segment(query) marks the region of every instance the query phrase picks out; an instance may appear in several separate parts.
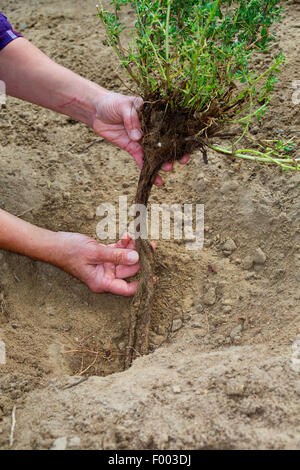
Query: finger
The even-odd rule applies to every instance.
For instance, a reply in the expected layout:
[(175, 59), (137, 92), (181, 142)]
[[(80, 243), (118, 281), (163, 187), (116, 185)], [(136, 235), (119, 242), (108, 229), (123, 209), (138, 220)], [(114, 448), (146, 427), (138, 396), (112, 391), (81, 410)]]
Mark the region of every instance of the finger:
[(116, 265), (133, 265), (137, 263), (139, 259), (139, 255), (138, 255), (137, 251), (126, 249), (117, 248), (113, 248), (108, 246), (103, 246), (99, 245), (97, 255), (94, 261), (98, 263), (112, 263)]
[(138, 272), (140, 268), (140, 264), (138, 262), (136, 265), (130, 266), (118, 266), (116, 269), (116, 278), (121, 279), (126, 279), (126, 278), (135, 276)]
[(169, 162), (168, 163), (164, 163), (161, 168), (164, 171), (169, 172), (167, 171), (172, 171), (173, 167), (173, 163)]
[(113, 294), (125, 296), (131, 296), (135, 295), (136, 292), (138, 287), (138, 281), (133, 281), (129, 283), (123, 280), (119, 279), (116, 279), (109, 283), (109, 284), (105, 290), (107, 292), (109, 292)]
[(185, 164), (190, 160), (190, 156), (187, 154), (183, 156), (179, 161), (180, 164)]
[(159, 187), (161, 187), (163, 185), (163, 181), (160, 175), (158, 175), (155, 180), (154, 184)]
[(129, 243), (127, 247), (127, 249), (134, 250), (136, 250), (136, 242), (134, 238), (132, 238)]
[(129, 246), (131, 239), (131, 237), (129, 233), (127, 232), (123, 234), (121, 239), (119, 243), (120, 243), (121, 246), (119, 247), (124, 248), (128, 248), (126, 249), (130, 248)]
[(129, 250), (136, 250), (136, 244), (134, 238), (131, 238), (131, 235), (128, 233), (124, 233), (122, 236), (121, 240), (120, 240), (116, 243), (105, 245), (102, 244), (102, 246), (106, 247), (115, 248), (123, 248)]
[(139, 141), (142, 137), (142, 133), (141, 126), (138, 115), (138, 110), (142, 107), (143, 103), (142, 98), (137, 97), (132, 100), (128, 99), (125, 106), (124, 106), (122, 115), (124, 122), (125, 127), (129, 137), (134, 141)]
[(143, 165), (143, 149), (141, 145), (137, 142), (130, 141), (126, 147), (125, 148), (126, 151), (133, 157), (137, 164), (140, 169), (142, 169)]
[(157, 247), (157, 244), (154, 242), (150, 242), (150, 244), (155, 251)]
[(131, 238), (130, 234), (126, 232), (126, 233), (123, 234), (120, 240), (116, 243), (110, 244), (105, 246), (107, 246), (113, 248), (128, 248), (126, 249), (130, 248), (129, 245)]
[(115, 264), (111, 263), (103, 263), (103, 279), (108, 279), (110, 283), (110, 281), (111, 281), (115, 278), (116, 268)]
[[(136, 250), (136, 240), (133, 238), (131, 238), (129, 243), (127, 247), (128, 251), (129, 249), (132, 250)], [(157, 246), (155, 242), (150, 242), (150, 243), (154, 250), (155, 250)]]

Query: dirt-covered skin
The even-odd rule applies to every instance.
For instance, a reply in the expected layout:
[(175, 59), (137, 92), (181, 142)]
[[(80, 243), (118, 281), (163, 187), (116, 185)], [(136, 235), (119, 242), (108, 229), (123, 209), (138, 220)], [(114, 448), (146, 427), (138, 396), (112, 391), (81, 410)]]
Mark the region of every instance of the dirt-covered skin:
[[(0, 449), (9, 448), (12, 408), (17, 405), (14, 449), (50, 449), (56, 438), (66, 437), (66, 448), (104, 449), (157, 448), (299, 448), (300, 373), (296, 363), (297, 337), (300, 333), (299, 310), (300, 292), (299, 175), (282, 174), (276, 169), (241, 162), (208, 152), (209, 165), (204, 165), (200, 150), (186, 166), (177, 166), (173, 174), (164, 176), (165, 187), (152, 189), (150, 203), (199, 203), (205, 205), (205, 242), (203, 250), (187, 251), (184, 241), (158, 241), (157, 258), (167, 267), (159, 269), (159, 306), (153, 313), (149, 346), (155, 353), (135, 361), (126, 373), (107, 375), (122, 370), (129, 326), (130, 299), (92, 293), (77, 281), (53, 267), (13, 254), (0, 252), (0, 339), (6, 343), (7, 365), (0, 365)], [(131, 157), (105, 143), (82, 125), (43, 109), (9, 98), (6, 107), (0, 109), (0, 206), (29, 221), (54, 230), (78, 231), (96, 237), (96, 207), (103, 202), (118, 203), (119, 195), (128, 195), (130, 203), (134, 201), (139, 171)], [(117, 77), (122, 74), (110, 49), (103, 43), (104, 37), (95, 12), (95, 1), (0, 0), (0, 8), (23, 34), (58, 62), (111, 89), (128, 93)], [(252, 130), (252, 139), (288, 137), (300, 138), (300, 105), (292, 103), (293, 82), (300, 79), (300, 59), (296, 45), (300, 38), (300, 4), (290, 3), (285, 20), (276, 28), (281, 46), (287, 58), (269, 113)], [(68, 377), (80, 369), (80, 358), (60, 353), (85, 338), (100, 349), (113, 351), (109, 358), (102, 354), (92, 373), (107, 377), (93, 377), (75, 387), (65, 388), (80, 379)], [(170, 342), (156, 349), (166, 337), (172, 316), (174, 321)], [(257, 63), (262, 68), (268, 57), (261, 56)], [(128, 22), (132, 25), (133, 15), (128, 11)]]

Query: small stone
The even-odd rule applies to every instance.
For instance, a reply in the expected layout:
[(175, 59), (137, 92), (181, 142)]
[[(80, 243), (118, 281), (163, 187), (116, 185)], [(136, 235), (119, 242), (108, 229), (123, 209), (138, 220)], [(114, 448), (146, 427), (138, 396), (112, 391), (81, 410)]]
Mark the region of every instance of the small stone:
[(0, 428), (0, 434), (4, 433), (3, 432), (3, 428), (1, 426)]
[(62, 450), (66, 450), (67, 444), (67, 438), (65, 437), (60, 437), (62, 438), (58, 438), (54, 441), (50, 450), (56, 450), (54, 451)]
[(231, 191), (236, 191), (238, 189), (239, 185), (236, 181), (229, 181), (227, 182), (226, 182), (221, 186), (220, 191), (222, 194), (226, 194)]
[(2, 274), (9, 273), (9, 267), (7, 263), (3, 261), (1, 267)]
[(222, 305), (226, 306), (230, 306), (234, 305), (234, 300), (229, 298), (224, 298), (226, 299), (222, 299)]
[(266, 262), (266, 258), (267, 258), (265, 254), (261, 249), (262, 248), (257, 248), (253, 257), (254, 264), (255, 263), (261, 265), (262, 265)]
[(202, 315), (198, 314), (194, 315), (193, 314), (191, 325), (192, 328), (202, 328), (203, 326), (203, 319)]
[(65, 192), (63, 195), (63, 199), (68, 200), (69, 200), (71, 196), (70, 192)]
[(156, 347), (159, 347), (165, 340), (165, 336), (161, 335), (158, 335), (153, 332), (150, 332), (149, 336), (150, 342), (151, 343)]
[(298, 289), (298, 290), (295, 294), (294, 296), (295, 300), (300, 300), (300, 289)]
[(225, 392), (228, 396), (243, 396), (245, 391), (245, 384), (237, 381), (235, 382), (231, 382), (226, 385)]
[(230, 335), (231, 339), (236, 339), (234, 338), (242, 332), (242, 325), (240, 324), (238, 325), (231, 331)]
[(182, 326), (183, 324), (181, 319), (175, 319), (173, 322), (173, 324), (172, 331), (175, 332), (179, 330)]
[(205, 179), (201, 179), (201, 180), (197, 182), (196, 188), (199, 193), (201, 193), (205, 192), (206, 188), (206, 186)]
[(165, 335), (166, 331), (164, 326), (160, 325), (157, 327), (156, 333), (159, 335)]
[(202, 313), (204, 309), (203, 305), (200, 303), (198, 305), (197, 303), (196, 309), (198, 313)]
[(190, 311), (187, 311), (183, 312), (183, 313), (182, 317), (185, 322), (189, 321), (191, 318), (191, 313)]
[(118, 347), (120, 351), (124, 351), (125, 350), (126, 344), (124, 341), (120, 341), (122, 342), (119, 342)]
[(216, 291), (214, 287), (211, 287), (203, 297), (203, 301), (205, 305), (207, 305), (211, 306), (215, 304), (216, 300)]
[(239, 335), (237, 335), (232, 338), (232, 339), (234, 343), (235, 343), (241, 340), (241, 336)]
[(69, 440), (69, 444), (68, 447), (79, 447), (81, 443), (81, 440), (79, 436), (75, 436), (73, 437)]
[(11, 323), (13, 324), (11, 325), (13, 329), (17, 329), (18, 327), (19, 326), (15, 323)]
[(93, 220), (95, 217), (95, 212), (92, 208), (91, 210), (87, 210), (86, 214), (86, 218), (89, 220)]
[(4, 342), (0, 340), (0, 365), (6, 365), (6, 346)]
[(243, 269), (248, 270), (252, 268), (253, 266), (253, 258), (251, 256), (247, 256), (243, 259), (242, 264)]
[(245, 274), (245, 280), (249, 280), (256, 277), (256, 276), (255, 272), (252, 271)]
[(181, 389), (180, 386), (176, 385), (172, 387), (173, 393), (177, 394), (181, 393)]
[(228, 305), (229, 306), (225, 306), (223, 309), (224, 313), (230, 313), (232, 311), (232, 307)]
[(231, 253), (237, 249), (237, 247), (235, 243), (232, 239), (227, 239), (223, 246), (223, 251)]

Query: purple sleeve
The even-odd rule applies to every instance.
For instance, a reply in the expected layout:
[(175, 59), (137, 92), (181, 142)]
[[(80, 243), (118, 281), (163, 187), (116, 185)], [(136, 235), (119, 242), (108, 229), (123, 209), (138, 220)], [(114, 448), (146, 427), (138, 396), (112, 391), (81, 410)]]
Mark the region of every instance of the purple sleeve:
[(8, 44), (12, 41), (18, 37), (22, 37), (20, 34), (13, 30), (13, 29), (11, 25), (8, 21), (6, 17), (0, 12), (0, 51)]

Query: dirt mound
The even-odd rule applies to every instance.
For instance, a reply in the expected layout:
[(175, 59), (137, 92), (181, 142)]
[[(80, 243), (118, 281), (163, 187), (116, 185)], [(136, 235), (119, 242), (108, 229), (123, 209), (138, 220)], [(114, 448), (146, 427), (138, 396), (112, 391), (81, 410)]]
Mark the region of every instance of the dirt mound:
[[(185, 333), (180, 333), (173, 346), (163, 347), (152, 355), (136, 360), (132, 368), (126, 372), (103, 378), (93, 377), (78, 384), (78, 378), (63, 377), (52, 381), (47, 388), (30, 394), (30, 399), (17, 414), (17, 424), (15, 438), (15, 449), (48, 449), (59, 442), (67, 448), (118, 449), (196, 449), (299, 448), (299, 421), (295, 411), (299, 405), (299, 384), (296, 373), (292, 371), (287, 350), (273, 350), (272, 355), (267, 346), (241, 346), (208, 353), (199, 352), (199, 340), (194, 330), (186, 329)], [(281, 383), (284, 375), (285, 383)]]

